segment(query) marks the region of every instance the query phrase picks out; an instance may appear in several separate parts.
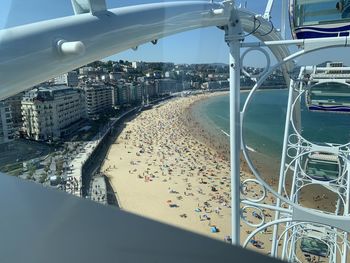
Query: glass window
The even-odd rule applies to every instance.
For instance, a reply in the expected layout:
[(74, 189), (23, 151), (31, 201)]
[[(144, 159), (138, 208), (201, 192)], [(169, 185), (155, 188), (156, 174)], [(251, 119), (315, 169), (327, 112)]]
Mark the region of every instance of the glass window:
[(339, 1), (335, 0), (295, 0), (295, 17), (294, 21), (296, 26), (303, 26), (332, 23), (341, 22), (345, 19), (350, 21), (350, 0), (343, 0)]
[(302, 238), (301, 245), (301, 250), (304, 252), (312, 254), (312, 255), (323, 256), (323, 257), (328, 255), (329, 253), (329, 249), (327, 245), (324, 241), (319, 240), (315, 238), (309, 237), (304, 237), (306, 238)]
[(350, 86), (346, 84), (334, 82), (325, 82), (327, 83), (318, 84), (310, 88), (310, 100), (311, 104), (320, 105), (335, 105), (350, 106)]

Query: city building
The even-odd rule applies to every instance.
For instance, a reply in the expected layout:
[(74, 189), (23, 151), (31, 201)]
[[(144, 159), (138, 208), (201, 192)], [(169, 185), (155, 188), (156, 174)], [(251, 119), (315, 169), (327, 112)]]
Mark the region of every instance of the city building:
[(158, 70), (155, 70), (153, 73), (153, 77), (157, 79), (162, 78), (162, 71)]
[(156, 89), (159, 94), (167, 94), (175, 92), (182, 91), (177, 89), (179, 89), (179, 85), (178, 87), (176, 80), (170, 79), (156, 79), (155, 81)]
[(22, 128), (23, 124), (22, 116), (21, 103), (24, 93), (25, 92), (22, 92), (10, 97), (5, 100), (6, 104), (10, 106), (12, 119), (13, 127), (15, 131), (16, 132), (17, 132)]
[(82, 93), (79, 89), (63, 86), (55, 86), (51, 87), (39, 87), (27, 92), (23, 97), (22, 102), (23, 131), (27, 137), (36, 140), (56, 140), (70, 134), (78, 128), (81, 124), (86, 115), (85, 114), (84, 98)]
[(0, 101), (0, 144), (9, 142), (13, 140), (14, 140), (14, 130), (13, 125), (11, 112), (11, 108), (8, 104), (3, 101)]
[(92, 67), (88, 66), (84, 66), (84, 67), (79, 68), (79, 74), (82, 75), (89, 75), (95, 72), (95, 69)]
[(211, 81), (203, 83), (202, 86), (203, 89), (213, 90), (220, 89), (228, 89), (229, 87), (229, 81), (225, 80), (220, 80), (222, 81)]
[(143, 82), (144, 88), (144, 92), (146, 96), (151, 97), (149, 98), (156, 97), (158, 95), (155, 84), (156, 83), (148, 81), (144, 83)]
[(55, 79), (54, 77), (54, 84), (57, 85), (65, 85), (70, 87), (74, 87), (78, 86), (79, 83), (78, 76), (77, 72), (73, 71), (71, 71), (56, 77)]
[(116, 81), (121, 79), (123, 74), (123, 72), (110, 72), (109, 75), (109, 79), (113, 81), (113, 80)]
[(130, 102), (133, 103), (137, 103), (142, 101), (143, 97), (143, 89), (142, 85), (138, 84), (137, 85), (129, 83), (131, 84), (127, 85), (129, 86), (130, 92)]
[(143, 70), (145, 66), (145, 63), (140, 61), (135, 61), (133, 62), (132, 63), (132, 67), (135, 69), (139, 70)]
[(117, 86), (113, 86), (112, 89), (112, 105), (114, 109), (115, 107), (115, 109), (119, 107), (119, 103), (118, 88)]
[(106, 85), (102, 83), (88, 83), (82, 86), (83, 91), (84, 89), (86, 110), (88, 118), (93, 119), (98, 119), (100, 114), (104, 113), (112, 109), (113, 103), (113, 87)]
[(206, 82), (202, 84), (202, 88), (205, 89), (211, 90), (220, 89), (221, 87), (220, 83), (217, 81), (208, 81), (210, 82)]
[(200, 89), (201, 85), (200, 82), (196, 81), (191, 81), (191, 87), (195, 89)]
[(118, 99), (118, 105), (122, 106), (126, 105), (130, 103), (130, 85), (127, 85), (127, 83), (123, 83), (121, 82), (117, 85)]

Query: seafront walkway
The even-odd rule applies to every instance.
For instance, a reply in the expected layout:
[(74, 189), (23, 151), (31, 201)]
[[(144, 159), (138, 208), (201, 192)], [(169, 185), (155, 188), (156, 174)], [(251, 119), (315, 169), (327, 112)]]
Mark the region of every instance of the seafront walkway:
[(98, 176), (93, 178), (91, 183), (89, 193), (90, 191), (90, 199), (93, 201), (106, 205), (108, 204), (107, 195), (107, 186), (105, 180), (106, 179), (102, 176)]
[(83, 177), (83, 168), (87, 161), (89, 161), (90, 157), (103, 140), (109, 133), (114, 126), (127, 115), (134, 111), (136, 111), (141, 107), (135, 107), (123, 113), (119, 116), (110, 120), (104, 127), (102, 132), (99, 132), (91, 141), (85, 142), (83, 146), (83, 150), (76, 155), (69, 163), (70, 171), (67, 176), (68, 181), (71, 182), (71, 186), (65, 190), (76, 196), (82, 197), (82, 191), (83, 183), (82, 185)]

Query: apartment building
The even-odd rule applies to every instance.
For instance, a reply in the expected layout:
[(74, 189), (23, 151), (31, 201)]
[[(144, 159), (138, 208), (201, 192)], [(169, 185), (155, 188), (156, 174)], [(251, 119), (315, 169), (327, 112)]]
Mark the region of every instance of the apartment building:
[(39, 87), (27, 92), (23, 97), (22, 104), (23, 130), (27, 137), (36, 140), (56, 140), (70, 134), (74, 131), (79, 128), (83, 120), (86, 116), (84, 98), (82, 93), (79, 89), (63, 86), (55, 86), (51, 87)]
[(84, 89), (86, 110), (88, 118), (93, 119), (98, 119), (101, 113), (107, 112), (112, 109), (113, 103), (113, 96), (112, 92), (114, 88), (101, 83), (88, 83), (82, 86), (83, 91)]
[(21, 103), (24, 93), (25, 92), (20, 92), (22, 93), (19, 93), (6, 99), (5, 102), (10, 108), (11, 110), (12, 121), (15, 132), (17, 132), (22, 128), (23, 124), (22, 116)]
[(0, 101), (0, 144), (9, 142), (13, 140), (14, 138), (14, 131), (12, 119), (11, 110), (10, 106), (6, 103), (2, 101)]
[(65, 85), (70, 87), (74, 87), (78, 86), (79, 83), (78, 76), (77, 72), (73, 71), (71, 71), (56, 77), (55, 79), (54, 77), (54, 84), (57, 85)]

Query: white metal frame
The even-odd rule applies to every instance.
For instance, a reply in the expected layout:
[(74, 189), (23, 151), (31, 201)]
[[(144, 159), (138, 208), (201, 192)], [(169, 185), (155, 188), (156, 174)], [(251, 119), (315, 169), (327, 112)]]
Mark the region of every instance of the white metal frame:
[[(242, 149), (247, 162), (250, 168), (262, 187), (273, 193), (277, 199), (276, 206), (261, 204), (262, 199), (245, 201), (243, 195), (242, 205), (248, 204), (256, 207), (258, 212), (262, 208), (269, 209), (275, 211), (275, 218), (270, 222), (262, 222), (259, 226), (247, 239), (244, 243), (245, 247), (251, 238), (264, 229), (269, 226), (274, 226), (274, 231), (272, 237), (272, 244), (271, 255), (277, 257), (291, 261), (301, 262), (296, 253), (297, 248), (296, 244), (301, 237), (306, 236), (307, 231), (300, 233), (300, 227), (310, 226), (311, 224), (322, 225), (328, 229), (330, 234), (328, 239), (334, 241), (329, 243), (330, 250), (332, 253), (328, 259), (331, 262), (346, 262), (349, 245), (347, 237), (350, 230), (346, 225), (345, 220), (350, 220), (349, 209), (349, 185), (348, 162), (349, 151), (348, 144), (340, 146), (336, 146), (332, 145), (324, 146), (309, 142), (302, 137), (299, 131), (300, 123), (294, 123), (300, 120), (300, 108), (298, 105), (300, 98), (304, 91), (302, 83), (304, 68), (303, 68), (298, 78), (290, 82), (284, 138), (278, 187), (278, 191), (273, 190), (273, 188), (264, 181), (255, 167), (250, 157), (245, 144), (244, 135), (242, 131)], [(307, 177), (300, 164), (301, 158), (307, 154), (316, 150), (340, 154), (345, 167), (343, 167), (344, 172), (340, 177), (344, 179), (333, 183), (316, 182)], [(306, 181), (313, 184), (325, 185), (334, 191), (338, 191), (339, 198), (336, 212), (331, 215), (320, 210), (312, 210), (308, 216), (297, 215), (300, 208), (305, 213), (298, 201), (298, 193), (301, 188), (305, 186)], [(286, 58), (281, 62), (274, 65), (264, 74), (258, 79), (256, 84), (247, 99), (242, 111), (242, 122), (244, 127), (244, 117), (253, 96), (256, 91), (270, 74), (283, 63), (307, 53), (333, 46), (347, 46), (347, 39), (338, 39), (319, 39), (317, 44), (312, 40), (293, 40), (264, 43), (255, 43), (241, 44), (245, 47), (253, 47), (279, 45), (302, 44), (302, 49)], [(292, 184), (293, 186), (291, 195), (287, 198), (282, 195), (286, 193), (285, 185), (286, 176), (287, 170), (292, 170), (294, 175)], [(338, 215), (339, 205), (341, 202), (346, 208), (342, 215)], [(283, 235), (283, 240), (282, 251), (278, 251), (278, 244), (282, 239)], [(289, 149), (295, 149), (295, 156), (290, 156)], [(285, 230), (280, 235), (280, 230), (279, 226), (283, 226)], [(291, 136), (295, 136), (298, 139), (294, 139), (297, 143), (291, 141)], [(311, 222), (303, 221), (301, 218), (308, 218)], [(283, 205), (288, 205), (288, 209), (281, 207)], [(293, 134), (289, 133), (292, 126)], [(343, 189), (341, 193), (336, 189)], [(341, 257), (337, 260), (337, 255)]]
[[(232, 243), (240, 245), (240, 224), (241, 204), (243, 209), (254, 208), (260, 213), (266, 208), (275, 212), (275, 218), (268, 222), (263, 216), (259, 224), (249, 224), (256, 228), (248, 237), (243, 246), (247, 245), (250, 239), (269, 226), (274, 226), (271, 255), (291, 260), (298, 260), (295, 256), (296, 241), (313, 229), (312, 225), (322, 226), (330, 233), (329, 240), (343, 239), (341, 245), (331, 245), (332, 261), (336, 262), (336, 251), (342, 246), (342, 263), (346, 262), (346, 252), (349, 246), (347, 236), (350, 231), (350, 218), (348, 208), (342, 215), (334, 214), (327, 214), (322, 211), (308, 210), (302, 207), (297, 201), (298, 190), (302, 185), (293, 188), (291, 197), (284, 197), (286, 169), (294, 168), (294, 180), (306, 181), (298, 163), (305, 151), (321, 147), (305, 141), (298, 132), (300, 125), (300, 118), (293, 119), (293, 111), (299, 111), (296, 94), (302, 95), (301, 74), (297, 80), (290, 80), (289, 74), (293, 68), (293, 59), (310, 52), (331, 47), (350, 47), (350, 37), (300, 40), (285, 40), (285, 26), (287, 3), (283, 0), (281, 35), (270, 22), (273, 0), (268, 1), (264, 16), (235, 8), (233, 0), (220, 3), (194, 2), (163, 3), (112, 10), (106, 10), (104, 0), (72, 0), (77, 15), (8, 29), (0, 30), (0, 71), (2, 75), (2, 86), (0, 86), (0, 100), (5, 98), (43, 81), (90, 62), (145, 43), (157, 40), (162, 37), (197, 28), (209, 26), (218, 26), (225, 30), (225, 40), (230, 48), (230, 127), (232, 218)], [(246, 112), (256, 91), (273, 71), (281, 66), (289, 88), (289, 94), (278, 189), (276, 192), (260, 175), (249, 155), (242, 130)], [(267, 70), (259, 76), (252, 76), (256, 82), (245, 103), (242, 112), (240, 112), (240, 72), (244, 57), (240, 57), (240, 47), (251, 48), (247, 52), (260, 49), (268, 61)], [(240, 153), (241, 149), (250, 168), (256, 179), (240, 182)], [(259, 184), (263, 190), (263, 195), (255, 199), (245, 197), (243, 186), (250, 183)], [(347, 186), (347, 190), (341, 193), (342, 200), (338, 202), (338, 211), (341, 203), (349, 204), (349, 172), (340, 183)], [(278, 199), (275, 205), (262, 204), (268, 190)], [(256, 36), (261, 41), (254, 43), (241, 43), (245, 36), (243, 31)], [(271, 67), (268, 53), (261, 48), (268, 47), (279, 61)], [(289, 126), (293, 126), (299, 144), (291, 144)], [(297, 155), (292, 162), (288, 162), (288, 148), (296, 148)], [(339, 153), (345, 158), (348, 150), (330, 146), (329, 151)], [(287, 45), (298, 45), (302, 48), (293, 54), (289, 52)], [(282, 253), (278, 253), (277, 245), (283, 237)], [(171, 11), (165, 19), (163, 14), (166, 9)], [(285, 229), (279, 237), (281, 226)], [(120, 25), (120, 19), (124, 21), (125, 25)], [(31, 67), (34, 63), (39, 67)]]

